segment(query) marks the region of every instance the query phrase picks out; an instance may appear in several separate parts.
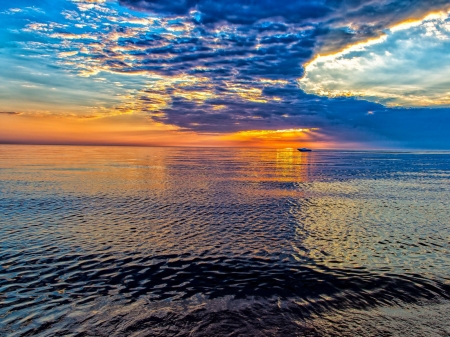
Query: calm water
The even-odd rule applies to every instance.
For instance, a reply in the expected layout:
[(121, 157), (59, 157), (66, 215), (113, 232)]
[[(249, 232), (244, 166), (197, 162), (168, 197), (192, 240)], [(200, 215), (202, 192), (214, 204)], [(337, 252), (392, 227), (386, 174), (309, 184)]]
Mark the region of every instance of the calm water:
[(0, 336), (385, 336), (450, 336), (450, 154), (434, 153), (329, 152), (300, 153), (293, 150), (17, 146), (0, 146)]

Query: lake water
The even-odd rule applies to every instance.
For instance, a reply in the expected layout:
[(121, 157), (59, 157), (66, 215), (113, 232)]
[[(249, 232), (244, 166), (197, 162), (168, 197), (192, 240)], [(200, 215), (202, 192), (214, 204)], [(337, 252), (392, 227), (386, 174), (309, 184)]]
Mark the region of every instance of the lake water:
[(450, 336), (450, 153), (345, 152), (320, 151), (302, 154), (294, 149), (240, 149), (26, 146), (1, 145), (0, 153), (0, 336), (362, 336)]

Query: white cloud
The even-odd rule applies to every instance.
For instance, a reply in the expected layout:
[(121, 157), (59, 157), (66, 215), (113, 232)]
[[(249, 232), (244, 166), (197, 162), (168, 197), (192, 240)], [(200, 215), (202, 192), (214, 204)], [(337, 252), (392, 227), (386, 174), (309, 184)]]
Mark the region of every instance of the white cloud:
[(343, 96), (355, 96), (392, 106), (450, 106), (450, 19), (448, 14), (441, 14), (427, 17), (423, 21), (410, 24), (403, 24), (393, 28), (384, 36), (376, 40), (363, 44), (352, 46), (337, 54), (325, 56), (319, 56), (306, 66), (306, 74), (299, 82), (300, 87), (309, 93), (332, 97)]

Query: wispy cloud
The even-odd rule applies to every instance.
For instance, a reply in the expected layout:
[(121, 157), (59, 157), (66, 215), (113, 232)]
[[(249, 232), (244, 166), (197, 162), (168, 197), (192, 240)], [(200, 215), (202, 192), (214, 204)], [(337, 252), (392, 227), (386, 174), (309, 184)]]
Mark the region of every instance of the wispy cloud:
[(5, 111), (4, 111), (0, 111), (0, 114), (9, 115), (19, 115), (23, 113), (19, 112)]

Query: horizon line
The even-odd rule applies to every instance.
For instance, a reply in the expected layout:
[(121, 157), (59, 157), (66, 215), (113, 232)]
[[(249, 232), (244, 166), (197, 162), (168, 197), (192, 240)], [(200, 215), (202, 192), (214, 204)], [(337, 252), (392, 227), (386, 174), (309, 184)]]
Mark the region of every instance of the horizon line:
[[(301, 147), (274, 147), (252, 146), (224, 146), (216, 145), (212, 146), (190, 145), (160, 145), (130, 144), (116, 143), (108, 144), (86, 143), (50, 143), (6, 142), (0, 141), (0, 146), (58, 146), (91, 147), (125, 147), (148, 148), (205, 148), (210, 149), (214, 148), (247, 149), (271, 149), (275, 150), (286, 149), (297, 149)], [(390, 148), (386, 147), (382, 148), (355, 148), (351, 149), (347, 148), (319, 148), (309, 147), (314, 151), (348, 151), (379, 152), (394, 152), (398, 153), (419, 152), (450, 152), (450, 149), (436, 149), (400, 148)]]

